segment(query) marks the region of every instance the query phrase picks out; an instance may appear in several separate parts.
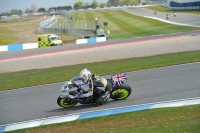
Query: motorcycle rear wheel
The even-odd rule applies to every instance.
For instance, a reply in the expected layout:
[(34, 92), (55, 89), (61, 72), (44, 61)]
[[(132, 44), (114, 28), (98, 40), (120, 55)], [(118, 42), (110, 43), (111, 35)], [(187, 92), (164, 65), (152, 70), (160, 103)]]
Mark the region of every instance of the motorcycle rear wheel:
[(115, 100), (123, 100), (127, 98), (131, 93), (131, 91), (132, 91), (130, 86), (127, 84), (122, 84), (120, 87), (115, 90), (114, 89), (111, 93), (111, 98)]
[(79, 102), (72, 101), (67, 99), (63, 97), (58, 97), (57, 102), (58, 105), (64, 108), (69, 108), (74, 106)]

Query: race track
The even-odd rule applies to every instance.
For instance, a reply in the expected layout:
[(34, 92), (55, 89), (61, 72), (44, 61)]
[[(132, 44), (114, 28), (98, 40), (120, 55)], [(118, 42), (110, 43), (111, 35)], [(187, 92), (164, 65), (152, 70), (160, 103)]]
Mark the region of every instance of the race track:
[(199, 83), (200, 75), (200, 63), (193, 63), (189, 64), (153, 69), (134, 72), (129, 73), (129, 78), (127, 82), (133, 89), (132, 93), (128, 99), (121, 101), (117, 101), (110, 100), (104, 105), (100, 107), (96, 107), (96, 105), (78, 105), (72, 108), (68, 109), (62, 108), (58, 106), (56, 102), (62, 83), (58, 83), (41, 86), (39, 86), (10, 91), (0, 92), (0, 125), (8, 124), (13, 123), (30, 120), (49, 117), (52, 116), (58, 116), (63, 115), (83, 112), (104, 109), (120, 107), (124, 106), (141, 104), (171, 100), (175, 100), (188, 98), (199, 97), (200, 95), (200, 81)]

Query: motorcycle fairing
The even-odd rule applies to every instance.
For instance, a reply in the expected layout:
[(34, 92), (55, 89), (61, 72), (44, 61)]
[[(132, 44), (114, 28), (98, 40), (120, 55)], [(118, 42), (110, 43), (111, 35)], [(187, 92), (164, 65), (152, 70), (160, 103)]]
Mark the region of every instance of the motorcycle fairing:
[(111, 75), (111, 80), (113, 87), (113, 89), (116, 89), (122, 85), (128, 78), (128, 74), (124, 73), (118, 73), (120, 74), (115, 74)]

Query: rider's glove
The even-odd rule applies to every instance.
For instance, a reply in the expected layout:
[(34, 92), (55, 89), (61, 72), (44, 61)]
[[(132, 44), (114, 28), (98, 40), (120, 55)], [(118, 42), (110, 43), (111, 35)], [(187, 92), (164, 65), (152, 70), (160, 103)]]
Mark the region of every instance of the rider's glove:
[(79, 98), (83, 97), (83, 94), (79, 93), (77, 95), (78, 99)]

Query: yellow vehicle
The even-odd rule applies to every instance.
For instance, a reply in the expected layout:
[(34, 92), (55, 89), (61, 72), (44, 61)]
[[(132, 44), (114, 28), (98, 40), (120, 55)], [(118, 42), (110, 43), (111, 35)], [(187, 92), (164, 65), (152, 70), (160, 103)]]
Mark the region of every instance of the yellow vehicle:
[(44, 34), (42, 35), (38, 35), (37, 38), (38, 46), (40, 47), (51, 46), (55, 46), (62, 45), (62, 41), (57, 35), (53, 34)]

